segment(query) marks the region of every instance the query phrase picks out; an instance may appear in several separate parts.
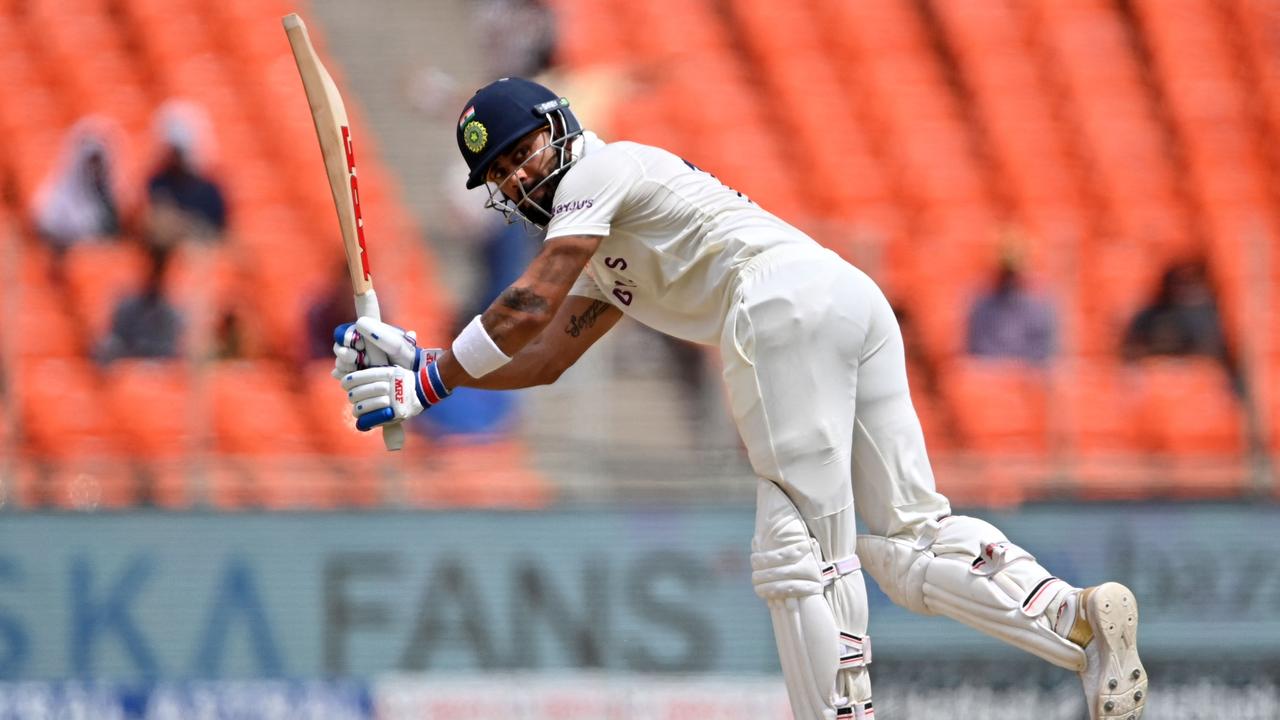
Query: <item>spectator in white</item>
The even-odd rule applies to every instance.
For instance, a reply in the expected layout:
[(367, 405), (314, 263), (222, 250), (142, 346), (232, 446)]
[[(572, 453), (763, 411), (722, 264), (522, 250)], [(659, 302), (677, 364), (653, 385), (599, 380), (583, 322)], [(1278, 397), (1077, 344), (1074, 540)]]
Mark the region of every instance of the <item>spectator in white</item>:
[(114, 152), (116, 128), (109, 120), (95, 115), (80, 119), (66, 134), (56, 168), (44, 182), (37, 194), (34, 209), (34, 219), (37, 232), (56, 250), (64, 251), (75, 243), (119, 235), (121, 229), (119, 175)]
[(96, 355), (99, 362), (108, 363), (119, 358), (170, 358), (177, 357), (183, 322), (180, 312), (164, 297), (163, 285), (169, 252), (167, 248), (151, 247), (150, 252), (151, 265), (144, 285), (138, 294), (123, 299), (115, 308), (110, 331), (97, 350)]
[(1054, 312), (1049, 303), (1027, 290), (1017, 259), (1011, 255), (1005, 255), (1000, 261), (992, 288), (975, 302), (969, 314), (967, 332), (967, 353), (975, 356), (1018, 359), (1034, 363), (1044, 363), (1056, 352), (1056, 326)]
[(167, 102), (156, 112), (155, 128), (162, 150), (158, 169), (148, 181), (147, 191), (149, 203), (146, 222), (148, 244), (167, 247), (187, 239), (214, 241), (220, 240), (227, 226), (227, 210), (223, 194), (217, 183), (205, 173), (213, 151), (209, 120), (204, 110), (187, 101), (172, 100)]

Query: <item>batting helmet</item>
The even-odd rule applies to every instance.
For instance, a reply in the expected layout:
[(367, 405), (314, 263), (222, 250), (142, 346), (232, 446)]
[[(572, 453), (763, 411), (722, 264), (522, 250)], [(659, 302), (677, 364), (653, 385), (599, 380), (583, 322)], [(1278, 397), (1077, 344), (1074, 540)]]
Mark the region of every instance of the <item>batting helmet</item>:
[[(581, 133), (581, 125), (568, 107), (568, 101), (540, 84), (521, 78), (501, 78), (478, 90), (467, 103), (459, 119), (457, 131), (458, 146), (470, 169), (466, 187), (470, 189), (482, 185), (489, 166), (494, 159), (512, 147), (523, 136), (543, 126), (551, 126), (553, 144), (563, 145), (568, 139)], [(558, 116), (561, 120), (559, 129), (553, 119)]]

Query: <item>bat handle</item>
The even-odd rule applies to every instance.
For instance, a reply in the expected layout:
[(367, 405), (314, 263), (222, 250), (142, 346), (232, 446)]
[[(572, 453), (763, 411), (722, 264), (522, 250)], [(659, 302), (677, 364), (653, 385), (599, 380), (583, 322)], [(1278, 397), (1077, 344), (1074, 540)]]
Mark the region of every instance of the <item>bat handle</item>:
[(398, 451), (403, 448), (405, 440), (405, 432), (401, 422), (396, 423), (384, 426), (382, 432), (383, 441), (385, 446), (388, 451)]
[[(375, 291), (371, 288), (363, 293), (355, 295), (355, 305), (358, 317), (371, 317), (377, 320), (381, 321), (379, 305)], [(382, 433), (384, 444), (388, 451), (397, 451), (403, 448), (405, 437), (405, 432), (401, 423), (397, 422), (383, 426)], [(388, 365), (389, 360), (385, 353), (371, 343), (366, 343), (366, 353), (371, 365)]]

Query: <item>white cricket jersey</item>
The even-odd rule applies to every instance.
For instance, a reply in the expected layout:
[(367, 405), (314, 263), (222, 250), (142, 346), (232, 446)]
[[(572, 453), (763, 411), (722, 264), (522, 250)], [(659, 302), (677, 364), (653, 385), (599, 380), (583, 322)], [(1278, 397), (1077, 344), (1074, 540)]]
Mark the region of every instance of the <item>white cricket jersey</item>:
[(546, 240), (583, 234), (605, 237), (570, 293), (608, 301), (626, 314), (663, 333), (705, 344), (717, 344), (741, 266), (763, 251), (785, 245), (817, 246), (807, 235), (764, 210), (705, 171), (699, 170), (666, 150), (633, 142), (605, 143), (586, 132), (581, 159), (567, 171), (556, 192)]

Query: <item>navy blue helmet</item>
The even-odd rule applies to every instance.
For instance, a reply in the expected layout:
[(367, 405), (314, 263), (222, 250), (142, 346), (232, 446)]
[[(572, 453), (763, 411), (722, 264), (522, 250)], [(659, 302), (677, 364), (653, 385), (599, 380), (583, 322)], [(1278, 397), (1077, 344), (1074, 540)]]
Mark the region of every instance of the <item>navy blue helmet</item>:
[[(458, 146), (470, 169), (466, 185), (468, 189), (484, 184), (490, 164), (500, 155), (510, 149), (525, 135), (544, 127), (550, 130), (550, 143), (541, 150), (559, 153), (560, 165), (543, 181), (556, 183), (572, 163), (569, 151), (569, 142), (583, 133), (580, 124), (569, 108), (569, 101), (540, 84), (521, 78), (501, 78), (478, 90), (466, 104), (459, 118), (457, 133)], [(542, 226), (549, 219), (531, 218), (524, 212), (523, 199), (512, 202), (502, 197), (494, 187), (491, 191), (490, 205), (509, 215), (513, 213)], [(529, 194), (537, 188), (529, 188)]]

